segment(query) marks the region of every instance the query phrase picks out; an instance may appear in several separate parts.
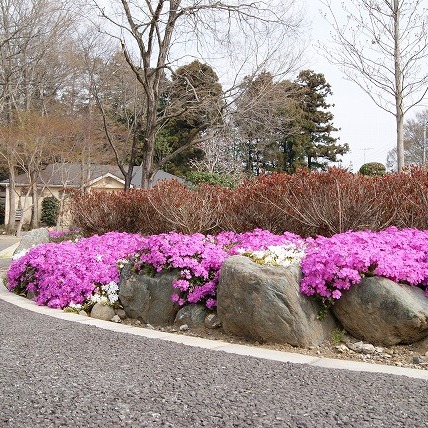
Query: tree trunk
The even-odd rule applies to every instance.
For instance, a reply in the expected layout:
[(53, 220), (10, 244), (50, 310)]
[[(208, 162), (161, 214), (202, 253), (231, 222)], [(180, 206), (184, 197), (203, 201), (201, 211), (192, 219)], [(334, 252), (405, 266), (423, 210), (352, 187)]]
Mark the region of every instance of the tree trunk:
[(398, 172), (402, 172), (404, 165), (404, 133), (403, 129), (404, 125), (403, 98), (403, 88), (402, 83), (403, 75), (401, 67), (400, 36), (400, 13), (399, 2), (398, 0), (394, 0), (393, 6), (394, 8), (394, 62), (395, 88), (396, 122), (397, 144), (397, 166)]
[(15, 228), (16, 206), (16, 202), (15, 179), (15, 168), (11, 167), (9, 170), (9, 185), (7, 189), (9, 194), (7, 195), (9, 202), (9, 208), (7, 228), (7, 233), (13, 233)]
[(143, 151), (144, 155), (142, 165), (141, 187), (144, 189), (149, 189), (152, 183), (153, 177), (155, 173), (153, 160), (154, 156), (154, 151), (157, 127), (157, 116), (156, 105), (157, 95), (156, 91), (150, 91), (150, 93), (146, 90), (148, 101), (146, 112), (147, 112), (145, 141), (143, 145)]
[(37, 172), (35, 171), (31, 173), (32, 188), (31, 190), (33, 205), (32, 203), (32, 208), (31, 229), (35, 229), (39, 227), (39, 201), (37, 185)]

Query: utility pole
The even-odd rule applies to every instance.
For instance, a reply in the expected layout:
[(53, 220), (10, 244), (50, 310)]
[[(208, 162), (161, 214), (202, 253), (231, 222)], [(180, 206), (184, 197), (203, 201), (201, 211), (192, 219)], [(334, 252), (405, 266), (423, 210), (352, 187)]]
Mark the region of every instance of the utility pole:
[(363, 162), (365, 165), (366, 161), (366, 151), (371, 150), (374, 148), (368, 147), (366, 148), (360, 149), (364, 152), (363, 156), (363, 160), (364, 160)]

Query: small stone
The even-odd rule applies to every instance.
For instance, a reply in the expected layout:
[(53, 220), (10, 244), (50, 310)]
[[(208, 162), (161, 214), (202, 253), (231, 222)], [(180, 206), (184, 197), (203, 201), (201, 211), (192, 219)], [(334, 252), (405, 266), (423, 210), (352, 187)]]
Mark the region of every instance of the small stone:
[(428, 357), (428, 350), (425, 354), (426, 357)]
[(374, 347), (375, 353), (380, 354), (384, 352), (384, 348), (382, 347), (376, 347), (375, 348)]
[(190, 304), (183, 307), (178, 311), (174, 322), (177, 326), (186, 325), (190, 326), (201, 325), (205, 324), (206, 314), (206, 309), (204, 305), (198, 304)]
[(388, 359), (393, 357), (391, 356), (393, 355), (391, 355), (387, 353), (383, 353), (378, 355), (381, 357), (384, 358)]
[(111, 320), (114, 317), (115, 313), (114, 309), (112, 307), (98, 302), (93, 307), (91, 311), (91, 317), (94, 318), (107, 321)]
[(153, 330), (155, 329), (151, 324), (147, 323), (145, 327), (145, 328)]
[(219, 328), (221, 325), (221, 323), (216, 313), (211, 313), (206, 316), (204, 322), (205, 327), (212, 329)]
[(420, 356), (413, 356), (413, 360), (412, 358), (413, 364), (420, 364), (424, 361), (423, 360)]
[(184, 324), (180, 326), (179, 330), (182, 331), (187, 331), (189, 330), (189, 326), (186, 324)]
[(119, 314), (118, 316), (117, 314), (113, 316), (110, 321), (117, 323), (121, 323), (121, 317), (120, 319)]
[(348, 346), (354, 351), (356, 352), (368, 354), (372, 354), (375, 353), (375, 348), (372, 344), (368, 344), (361, 341), (353, 344), (350, 343)]
[(340, 353), (346, 353), (350, 350), (349, 349), (345, 344), (342, 344), (335, 346), (335, 349)]
[(115, 311), (116, 315), (118, 315), (121, 319), (122, 320), (127, 318), (126, 313), (123, 309), (116, 309)]
[(80, 310), (78, 314), (82, 316), (86, 316), (86, 317), (90, 315), (85, 311), (84, 310)]

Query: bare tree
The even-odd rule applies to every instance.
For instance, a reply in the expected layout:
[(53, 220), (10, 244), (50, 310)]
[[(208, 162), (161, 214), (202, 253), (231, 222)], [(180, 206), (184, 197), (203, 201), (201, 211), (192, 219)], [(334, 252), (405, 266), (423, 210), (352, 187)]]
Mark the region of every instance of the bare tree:
[[(409, 119), (405, 121), (403, 129), (404, 141), (404, 156), (406, 165), (422, 165), (426, 164), (428, 154), (426, 145), (428, 116), (428, 110), (424, 109), (416, 114), (414, 118)], [(388, 152), (387, 161), (387, 168), (390, 170), (396, 169), (397, 161), (397, 150), (395, 148)]]
[(203, 142), (198, 145), (202, 150), (204, 154), (203, 160), (190, 160), (190, 164), (194, 170), (201, 172), (235, 175), (239, 176), (243, 175), (243, 170), (244, 160), (239, 151), (237, 146), (237, 142), (232, 139), (229, 135), (219, 135), (212, 140), (208, 140)]
[(329, 21), (333, 30), (332, 46), (324, 46), (326, 57), (333, 63), (339, 65), (346, 77), (359, 85), (379, 107), (395, 116), (397, 136), (397, 160), (398, 172), (404, 167), (404, 145), (403, 128), (405, 114), (425, 97), (428, 90), (428, 70), (426, 66), (428, 55), (428, 17), (426, 13), (426, 2), (422, 0), (351, 0), (341, 3), (344, 14), (342, 23), (341, 16), (331, 0), (322, 0), (328, 11)]
[[(161, 82), (167, 72), (173, 72), (174, 66), (182, 64), (185, 56), (200, 57), (214, 55), (215, 50), (224, 52), (232, 45), (245, 56), (255, 58), (272, 56), (273, 51), (278, 52), (279, 46), (286, 46), (298, 33), (300, 21), (293, 6), (294, 0), (275, 2), (257, 1), (253, 2), (200, 0), (174, 0), (167, 2), (162, 0), (154, 1), (136, 2), (125, 0), (111, 2), (110, 7), (106, 7), (101, 1), (93, 0), (95, 6), (104, 21), (103, 28), (120, 40), (125, 58), (143, 89), (145, 100), (142, 187), (148, 188), (155, 173), (154, 156), (156, 135), (161, 126), (168, 120), (164, 113), (160, 114), (157, 108), (159, 99)], [(209, 139), (211, 135), (195, 135), (185, 144), (186, 148), (205, 139)], [(266, 42), (263, 46), (274, 48), (263, 53), (261, 40)], [(238, 34), (241, 46), (234, 44)], [(293, 58), (288, 50), (288, 59)]]
[[(0, 144), (0, 153), (3, 158), (7, 159), (10, 183), (9, 190), (10, 202), (15, 198), (14, 179), (17, 165), (16, 148), (11, 144), (12, 140), (10, 132), (21, 120), (22, 114), (34, 110), (46, 115), (49, 109), (53, 109), (65, 71), (56, 60), (62, 51), (61, 47), (66, 39), (71, 36), (70, 28), (73, 24), (73, 16), (63, 2), (50, 0), (0, 0), (0, 124), (2, 128)], [(13, 203), (9, 215), (8, 225), (13, 225), (15, 221), (15, 207)]]
[(59, 2), (51, 0), (0, 0), (0, 7), (2, 24), (0, 28), (0, 81), (1, 85), (0, 100), (0, 109), (3, 121), (10, 122), (14, 120), (19, 120), (19, 111), (39, 110), (46, 114), (50, 103), (54, 101), (62, 80), (67, 73), (58, 60), (62, 53), (65, 41), (70, 39), (72, 35), (71, 29), (74, 25), (73, 16), (69, 9), (65, 6), (65, 2)]
[(84, 71), (89, 80), (88, 91), (99, 113), (101, 126), (107, 143), (111, 150), (114, 159), (125, 179), (125, 190), (130, 188), (133, 175), (133, 168), (135, 164), (142, 135), (145, 106), (141, 86), (137, 80), (135, 75), (128, 66), (121, 51), (111, 49), (110, 43), (106, 43), (99, 35), (88, 33), (82, 45), (82, 53), (84, 57), (85, 69)]

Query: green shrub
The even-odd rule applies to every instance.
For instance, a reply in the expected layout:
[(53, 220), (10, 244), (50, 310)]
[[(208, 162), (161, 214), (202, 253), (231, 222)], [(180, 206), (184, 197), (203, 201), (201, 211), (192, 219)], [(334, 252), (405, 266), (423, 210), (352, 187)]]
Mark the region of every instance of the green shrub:
[(192, 171), (187, 174), (187, 179), (194, 185), (206, 184), (213, 185), (217, 185), (223, 187), (231, 188), (235, 187), (237, 183), (237, 179), (230, 175), (222, 173), (209, 172), (199, 171)]
[(42, 206), (41, 221), (48, 226), (54, 226), (57, 224), (57, 220), (59, 208), (59, 201), (55, 197), (51, 196), (49, 197), (45, 197), (42, 202)]
[(375, 162), (369, 162), (371, 163), (366, 163), (361, 166), (359, 170), (359, 173), (365, 176), (381, 176), (385, 175), (386, 171), (386, 167), (381, 163)]

